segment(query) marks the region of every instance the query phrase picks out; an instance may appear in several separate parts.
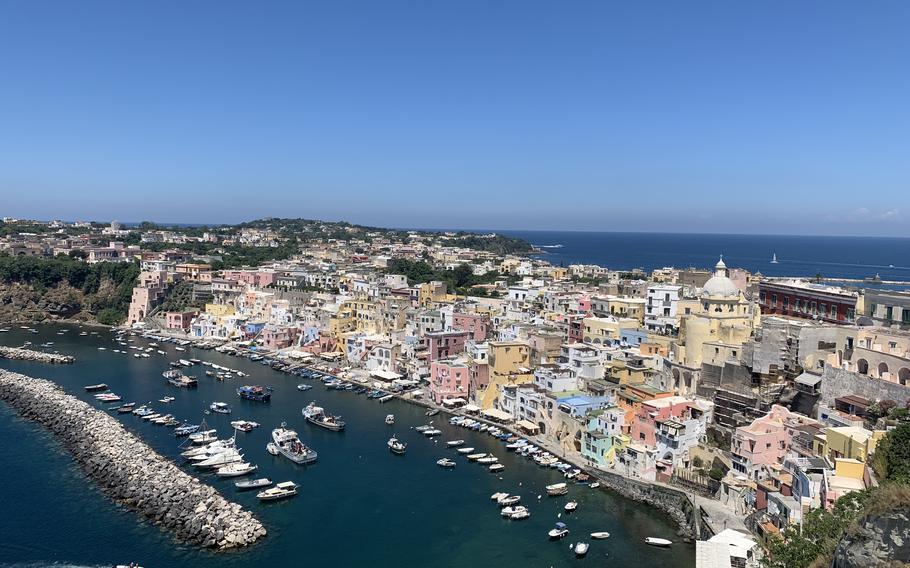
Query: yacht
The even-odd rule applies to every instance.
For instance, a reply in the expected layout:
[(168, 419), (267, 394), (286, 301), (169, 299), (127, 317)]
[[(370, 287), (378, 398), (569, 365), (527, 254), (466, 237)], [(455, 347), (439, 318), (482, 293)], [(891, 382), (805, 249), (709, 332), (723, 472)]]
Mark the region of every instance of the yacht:
[(407, 444), (400, 441), (396, 438), (392, 436), (387, 443), (388, 446), (391, 452), (400, 455), (404, 455), (406, 451)]
[(257, 494), (257, 498), (263, 501), (269, 501), (278, 500), (291, 497), (297, 494), (298, 485), (290, 481), (278, 483), (275, 487), (267, 489)]
[(280, 454), (297, 464), (308, 464), (316, 461), (318, 456), (317, 452), (308, 447), (301, 442), (296, 432), (288, 428), (286, 423), (282, 423), (280, 427), (272, 430), (272, 439)]
[(309, 422), (332, 431), (340, 431), (344, 430), (346, 424), (339, 416), (327, 415), (322, 407), (316, 406), (315, 402), (311, 402), (308, 406), (303, 409), (302, 413), (305, 419)]

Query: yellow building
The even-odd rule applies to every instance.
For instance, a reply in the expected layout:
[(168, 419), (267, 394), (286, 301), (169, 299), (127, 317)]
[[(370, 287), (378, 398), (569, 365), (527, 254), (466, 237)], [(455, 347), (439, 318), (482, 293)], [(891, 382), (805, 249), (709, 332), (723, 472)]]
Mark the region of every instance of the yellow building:
[(745, 299), (742, 293), (727, 275), (727, 269), (722, 259), (715, 266), (715, 275), (705, 283), (697, 309), (681, 318), (678, 352), (678, 359), (683, 365), (692, 369), (699, 369), (705, 359), (716, 360), (715, 356), (721, 354), (721, 347), (726, 346), (725, 355), (732, 355), (733, 350), (738, 353), (743, 343), (749, 340), (755, 327), (760, 323), (760, 311)]
[(418, 285), (418, 301), (421, 307), (428, 307), (433, 303), (444, 303), (447, 299), (447, 286), (445, 282), (439, 281), (432, 281), (424, 283)]
[(530, 358), (531, 348), (527, 343), (516, 341), (488, 341), (489, 351), (488, 359), (489, 371), (489, 381), (485, 390), (477, 396), (481, 408), (486, 409), (491, 408), (498, 395), (500, 386), (508, 384), (518, 384), (533, 382), (533, 374), (530, 368)]
[(818, 455), (824, 456), (833, 461), (842, 458), (863, 462), (867, 462), (869, 457), (874, 451), (878, 442), (884, 435), (886, 431), (871, 431), (861, 427), (829, 427), (821, 434), (817, 435), (815, 439), (815, 450)]
[(610, 317), (589, 317), (583, 319), (583, 341), (587, 343), (600, 344), (607, 343), (611, 340), (617, 341), (620, 339), (622, 331), (628, 329), (638, 329), (639, 323), (637, 319)]
[(550, 271), (550, 275), (555, 281), (564, 280), (569, 277), (569, 272), (568, 268), (562, 267), (553, 267)]
[(217, 317), (221, 317), (226, 316), (235, 315), (236, 311), (234, 306), (226, 304), (205, 304), (205, 312), (210, 315)]

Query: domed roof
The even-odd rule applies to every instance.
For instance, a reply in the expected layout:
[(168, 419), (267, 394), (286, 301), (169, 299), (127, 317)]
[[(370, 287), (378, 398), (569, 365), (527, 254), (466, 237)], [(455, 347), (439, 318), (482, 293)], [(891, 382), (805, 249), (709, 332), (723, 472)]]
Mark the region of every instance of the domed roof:
[(703, 288), (703, 295), (711, 297), (735, 297), (739, 296), (740, 291), (733, 282), (732, 280), (725, 276), (721, 276), (715, 275), (706, 282)]
[(703, 287), (703, 296), (712, 297), (739, 297), (740, 291), (733, 282), (727, 275), (727, 268), (722, 256), (715, 266), (715, 275), (708, 280)]

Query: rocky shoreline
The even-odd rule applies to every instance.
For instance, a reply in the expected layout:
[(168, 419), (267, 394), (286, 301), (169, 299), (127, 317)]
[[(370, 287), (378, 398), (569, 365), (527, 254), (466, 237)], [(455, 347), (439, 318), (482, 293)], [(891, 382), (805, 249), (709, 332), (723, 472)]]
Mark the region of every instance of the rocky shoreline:
[(52, 382), (0, 369), (0, 399), (6, 402), (23, 417), (43, 425), (56, 436), (89, 478), (95, 481), (101, 490), (111, 498), (135, 511), (148, 520), (170, 531), (180, 540), (203, 547), (226, 549), (248, 546), (267, 535), (267, 531), (261, 523), (239, 505), (228, 501), (211, 487), (190, 476), (128, 431), (114, 418), (67, 394)]
[(23, 348), (19, 348), (0, 346), (0, 358), (38, 362), (44, 363), (65, 364), (72, 364), (75, 360), (74, 356), (47, 353)]

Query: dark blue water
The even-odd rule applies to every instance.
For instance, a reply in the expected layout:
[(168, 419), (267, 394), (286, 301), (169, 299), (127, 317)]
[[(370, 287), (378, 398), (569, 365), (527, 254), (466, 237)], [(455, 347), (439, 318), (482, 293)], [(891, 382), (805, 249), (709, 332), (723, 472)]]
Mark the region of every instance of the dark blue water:
[[(599, 265), (618, 270), (640, 268), (648, 271), (667, 266), (713, 268), (722, 253), (728, 267), (740, 267), (754, 272), (759, 271), (768, 276), (814, 276), (819, 274), (827, 278), (863, 279), (878, 273), (883, 280), (910, 281), (910, 238), (787, 236), (645, 233), (542, 231), (518, 231), (504, 230), (500, 233), (525, 239), (534, 245), (547, 247), (541, 257), (556, 265), (578, 263)], [(770, 262), (775, 253), (779, 262), (775, 265)]]
[[(25, 342), (54, 341), (56, 350), (77, 356), (75, 365), (55, 366), (0, 360), (1, 367), (56, 381), (67, 391), (102, 408), (82, 386), (103, 382), (130, 401), (154, 401), (168, 394), (178, 397), (171, 405), (153, 404), (184, 419), (199, 420), (210, 401), (225, 401), (234, 405), (234, 414), (204, 416), (226, 436), (232, 419), (250, 419), (263, 426), (237, 438), (248, 460), (261, 466), (258, 475), (301, 483), (301, 495), (289, 501), (261, 505), (253, 492), (235, 493), (232, 481), (204, 475), (203, 479), (254, 512), (270, 531), (267, 539), (246, 551), (223, 554), (196, 550), (176, 543), (169, 535), (108, 501), (77, 469), (70, 458), (40, 426), (22, 420), (0, 402), (0, 566), (110, 566), (116, 562), (141, 561), (145, 567), (264, 567), (330, 563), (337, 566), (403, 567), (552, 566), (694, 566), (694, 547), (680, 544), (669, 550), (652, 549), (641, 543), (647, 535), (675, 539), (675, 527), (658, 511), (601, 490), (572, 485), (569, 497), (580, 502), (577, 513), (557, 519), (566, 498), (547, 498), (543, 486), (562, 480), (560, 475), (506, 451), (503, 445), (488, 436), (449, 426), (443, 414), (434, 418), (444, 433), (435, 443), (410, 429), (429, 421), (420, 408), (398, 401), (382, 404), (348, 392), (328, 391), (320, 384), (306, 393), (295, 390), (299, 380), (244, 359), (193, 349), (178, 354), (170, 343), (161, 348), (169, 354), (142, 359), (110, 351), (118, 347), (107, 330), (82, 338), (79, 326), (72, 326), (66, 335), (56, 335), (60, 327), (40, 326), (38, 335), (17, 328), (0, 336), (0, 344), (18, 346)], [(201, 384), (195, 392), (168, 387), (161, 375), (170, 359), (197, 358), (248, 372), (251, 377), (219, 383), (194, 367)], [(286, 420), (320, 453), (317, 465), (303, 469), (264, 451), (271, 429)], [(169, 429), (144, 422), (132, 415), (113, 415), (164, 455), (179, 461), (177, 444)], [(495, 452), (507, 469), (497, 476), (440, 446), (457, 437), (481, 451)], [(521, 494), (533, 516), (525, 522), (504, 521), (488, 497), (497, 490)], [(345, 433), (335, 433), (305, 424), (300, 411), (313, 399), (349, 423)], [(274, 386), (273, 402), (269, 405), (237, 400), (237, 381)], [(612, 533), (611, 539), (593, 542), (587, 559), (576, 560), (568, 547), (574, 539), (602, 529)], [(567, 522), (572, 534), (563, 542), (549, 542), (546, 533), (558, 519)], [(407, 456), (399, 457), (388, 452), (385, 442), (394, 432), (409, 443)], [(455, 470), (442, 470), (434, 462), (445, 455), (459, 461)], [(398, 423), (391, 428), (382, 422), (386, 414), (395, 413)], [(136, 337), (133, 344), (145, 346), (148, 341)]]

